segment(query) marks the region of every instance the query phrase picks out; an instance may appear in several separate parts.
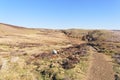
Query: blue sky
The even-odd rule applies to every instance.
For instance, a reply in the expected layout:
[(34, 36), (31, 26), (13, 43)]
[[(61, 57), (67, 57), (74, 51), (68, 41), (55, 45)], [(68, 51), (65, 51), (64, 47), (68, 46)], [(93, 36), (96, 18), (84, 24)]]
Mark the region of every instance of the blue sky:
[(43, 28), (60, 29), (76, 28), (89, 29), (120, 29), (120, 0), (0, 0), (0, 22), (5, 23), (22, 26), (26, 27), (39, 28)]

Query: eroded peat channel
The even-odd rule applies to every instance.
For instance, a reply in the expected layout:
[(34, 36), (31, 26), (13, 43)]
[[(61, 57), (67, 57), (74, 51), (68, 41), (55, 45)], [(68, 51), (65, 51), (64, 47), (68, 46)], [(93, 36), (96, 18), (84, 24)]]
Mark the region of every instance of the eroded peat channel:
[[(47, 79), (54, 80), (81, 80), (79, 79), (83, 80), (85, 77), (88, 66), (88, 59), (90, 48), (91, 47), (86, 44), (77, 44), (79, 45), (74, 45), (70, 47), (66, 48), (61, 48), (63, 49), (59, 50), (57, 54), (48, 53), (47, 52), (45, 56), (44, 53), (35, 55), (32, 55), (32, 58), (33, 56), (35, 60), (32, 60), (30, 64), (35, 64), (37, 66), (36, 71), (40, 73), (41, 77), (45, 80)], [(37, 63), (36, 59), (39, 60), (44, 60), (44, 63), (43, 63), (39, 61)], [(45, 66), (42, 70), (41, 65), (42, 63), (42, 66)], [(45, 63), (47, 64), (44, 64)]]
[(37, 71), (41, 73), (40, 74), (45, 78), (43, 79), (47, 79), (47, 77), (47, 76), (51, 76), (49, 77), (48, 78), (50, 78), (52, 80), (58, 80), (59, 78), (65, 80), (115, 80), (114, 77), (114, 73), (112, 64), (110, 60), (106, 59), (107, 58), (105, 54), (99, 53), (91, 46), (85, 43), (83, 44), (73, 45), (73, 46), (59, 50), (58, 54), (56, 54), (48, 53), (48, 55), (44, 55), (44, 56), (40, 54), (36, 56), (33, 56), (39, 59), (42, 57), (42, 59), (49, 58), (51, 62), (50, 62), (45, 66), (49, 66), (43, 70), (40, 70), (40, 65), (36, 65), (39, 67), (37, 67)]

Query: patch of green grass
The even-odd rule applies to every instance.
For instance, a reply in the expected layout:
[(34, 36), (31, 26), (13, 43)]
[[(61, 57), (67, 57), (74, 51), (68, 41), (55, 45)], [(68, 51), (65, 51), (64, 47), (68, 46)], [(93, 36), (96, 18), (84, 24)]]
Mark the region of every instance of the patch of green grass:
[(80, 68), (82, 72), (86, 72), (87, 71), (87, 67), (88, 67), (87, 61), (81, 61), (79, 64), (79, 68)]
[(20, 59), (16, 62), (10, 62), (10, 57), (8, 61), (5, 65), (6, 68), (0, 70), (0, 75), (1, 73), (0, 78), (0, 80), (33, 80), (37, 79), (38, 80), (40, 76), (37, 76), (35, 72), (34, 74), (35, 70), (33, 70), (34, 68), (34, 66), (32, 65), (26, 65), (26, 64), (23, 59)]
[(118, 64), (114, 64), (113, 66), (113, 70), (120, 75), (120, 65)]

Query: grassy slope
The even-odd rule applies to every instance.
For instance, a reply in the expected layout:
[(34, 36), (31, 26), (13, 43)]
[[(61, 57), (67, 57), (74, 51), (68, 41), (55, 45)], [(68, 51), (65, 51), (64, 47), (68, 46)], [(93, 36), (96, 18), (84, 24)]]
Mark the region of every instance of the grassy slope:
[[(74, 42), (74, 41), (71, 42), (67, 36), (65, 34), (58, 30), (42, 29), (31, 29), (23, 28), (11, 25), (5, 24), (0, 24), (0, 69), (1, 67), (0, 74), (0, 80), (49, 80), (53, 79), (53, 77), (57, 78), (59, 80), (65, 78), (66, 74), (67, 76), (66, 78), (78, 79), (78, 80), (84, 76), (85, 75), (83, 75), (86, 69), (86, 61), (84, 61), (84, 60), (77, 64), (75, 68), (68, 70), (63, 69), (61, 65), (59, 64), (67, 57), (66, 54), (62, 54), (65, 55), (63, 59), (62, 56), (63, 55), (52, 56), (52, 58), (48, 58), (48, 57), (47, 53), (52, 51), (54, 49), (59, 50), (59, 49), (68, 47), (75, 43)], [(42, 56), (46, 59), (41, 59), (41, 57), (34, 57), (41, 54), (43, 54)], [(45, 71), (45, 75), (41, 72), (44, 71)], [(52, 65), (52, 68), (50, 68), (50, 65)], [(77, 73), (75, 72), (78, 71)], [(78, 75), (80, 76), (75, 76)], [(82, 76), (81, 74), (82, 72)], [(77, 44), (77, 41), (76, 42)]]
[[(32, 63), (28, 65), (28, 64), (32, 58), (31, 54), (40, 54), (40, 53), (52, 51), (54, 49), (58, 49), (63, 48), (70, 45), (70, 41), (68, 40), (64, 34), (59, 31), (55, 30), (51, 30), (41, 29), (40, 30), (36, 29), (31, 29), (23, 28), (11, 25), (5, 24), (0, 24), (0, 57), (0, 63), (1, 67), (0, 74), (3, 74), (1, 75), (0, 76), (0, 80), (33, 80), (38, 79), (36, 80), (41, 80), (40, 76), (38, 72), (36, 72), (36, 66), (33, 64)], [(44, 66), (48, 63), (49, 63), (49, 59), (48, 62), (47, 61), (44, 62), (43, 65)], [(40, 61), (41, 65), (42, 63), (42, 61)], [(39, 61), (39, 59), (37, 60)]]
[[(92, 38), (97, 38), (97, 40), (95, 41), (90, 41), (89, 43), (93, 45), (100, 51), (102, 51), (108, 54), (114, 53), (119, 51), (120, 44), (119, 41), (120, 41), (116, 32), (104, 30), (82, 30), (78, 29), (60, 30), (38, 29), (33, 29), (21, 28), (19, 27), (6, 24), (0, 24), (0, 64), (1, 66), (0, 75), (1, 73), (0, 78), (2, 80), (35, 80), (33, 79), (40, 80), (50, 80), (54, 78), (52, 77), (56, 77), (59, 80), (63, 79), (66, 75), (67, 74), (66, 80), (67, 79), (71, 78), (73, 80), (82, 79), (80, 78), (85, 77), (86, 67), (89, 65), (87, 64), (86, 64), (88, 57), (82, 58), (81, 59), (80, 63), (77, 64), (75, 68), (67, 70), (63, 69), (60, 65), (61, 62), (62, 64), (62, 60), (66, 59), (65, 54), (56, 56), (52, 56), (52, 58), (46, 59), (35, 58), (34, 56), (31, 55), (39, 56), (39, 54), (50, 52), (54, 49), (60, 50), (59, 49), (71, 46), (73, 43), (74, 45), (74, 40), (77, 38), (76, 44), (79, 44), (79, 41), (81, 41), (84, 35), (85, 37), (89, 32), (89, 35), (92, 35)], [(67, 36), (71, 37), (73, 40), (71, 41)], [(50, 68), (50, 66), (52, 63), (52, 68)], [(43, 55), (43, 56), (48, 57), (47, 55)], [(42, 71), (46, 71), (42, 73), (41, 73)], [(96, 44), (98, 45), (100, 46), (96, 46)], [(90, 53), (89, 49), (88, 52), (89, 53)], [(40, 75), (42, 74), (46, 74), (44, 75)], [(64, 56), (64, 58), (61, 57)], [(70, 53), (69, 51), (68, 54)], [(75, 76), (78, 75), (80, 76)], [(117, 49), (116, 47), (117, 45)]]

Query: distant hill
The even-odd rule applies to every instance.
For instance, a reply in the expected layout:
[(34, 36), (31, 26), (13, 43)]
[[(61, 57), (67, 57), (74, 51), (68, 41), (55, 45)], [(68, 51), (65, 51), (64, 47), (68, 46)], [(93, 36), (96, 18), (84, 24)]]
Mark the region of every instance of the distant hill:
[(25, 34), (33, 32), (34, 32), (36, 31), (31, 29), (18, 26), (10, 25), (11, 24), (0, 23), (0, 34), (4, 35), (9, 34)]
[(65, 34), (58, 30), (44, 29), (39, 29), (35, 28), (37, 29), (30, 28), (26, 28), (18, 26), (8, 24), (2, 23), (0, 23), (0, 44), (4, 43), (7, 44), (7, 43), (11, 44), (26, 43), (37, 43), (45, 45), (46, 44), (52, 45), (60, 43), (61, 44), (63, 43), (64, 44), (63, 42), (69, 43), (69, 41), (66, 37)]

